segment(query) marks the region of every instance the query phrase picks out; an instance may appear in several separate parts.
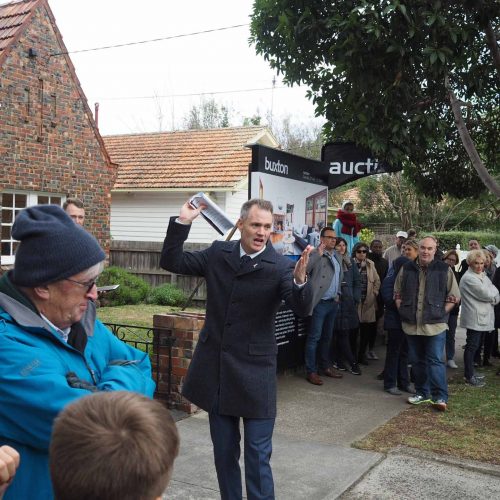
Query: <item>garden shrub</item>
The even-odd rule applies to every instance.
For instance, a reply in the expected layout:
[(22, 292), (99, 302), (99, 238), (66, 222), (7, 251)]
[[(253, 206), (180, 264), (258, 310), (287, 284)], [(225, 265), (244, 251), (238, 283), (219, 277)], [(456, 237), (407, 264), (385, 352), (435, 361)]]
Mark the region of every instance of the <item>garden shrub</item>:
[(99, 300), (102, 306), (115, 306), (131, 304), (139, 304), (145, 300), (150, 290), (150, 286), (147, 282), (122, 268), (111, 266), (104, 269), (98, 280), (98, 286), (112, 285), (116, 284), (120, 285), (118, 289), (100, 296)]
[[(488, 244), (493, 244), (498, 247), (500, 247), (500, 233), (496, 232), (476, 231), (478, 232), (468, 231), (448, 231), (446, 232), (428, 232), (440, 240), (440, 249), (455, 249), (456, 245), (460, 244), (461, 249), (467, 251), (468, 249), (468, 241), (472, 239), (477, 239), (483, 248)], [(419, 238), (428, 233), (423, 232), (418, 234)]]
[(359, 241), (361, 241), (369, 245), (370, 245), (374, 238), (375, 238), (375, 234), (374, 231), (369, 228), (365, 227), (363, 228), (362, 228), (358, 234), (359, 238)]
[(147, 300), (149, 304), (150, 303), (159, 305), (176, 306), (182, 305), (186, 301), (186, 297), (183, 291), (179, 289), (172, 284), (167, 283), (157, 287), (153, 288), (150, 293)]

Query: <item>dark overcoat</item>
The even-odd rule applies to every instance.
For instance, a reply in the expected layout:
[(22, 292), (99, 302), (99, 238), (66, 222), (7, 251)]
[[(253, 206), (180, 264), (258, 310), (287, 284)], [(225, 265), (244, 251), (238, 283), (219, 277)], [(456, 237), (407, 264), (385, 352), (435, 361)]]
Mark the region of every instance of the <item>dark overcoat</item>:
[(297, 315), (305, 316), (312, 300), (309, 283), (300, 288), (293, 284), (293, 261), (276, 253), (269, 241), (263, 252), (240, 269), (240, 242), (215, 241), (208, 249), (197, 252), (183, 252), (183, 244), (188, 236), (190, 225), (178, 224), (173, 217), (169, 224), (160, 262), (162, 268), (179, 274), (204, 276), (207, 286), (206, 318), (186, 378), (182, 393), (190, 401), (204, 410), (211, 411), (219, 391), (219, 403), (218, 410), (219, 414), (252, 418), (273, 418), (276, 414), (276, 371), (277, 345), (275, 339), (275, 315), (284, 299)]

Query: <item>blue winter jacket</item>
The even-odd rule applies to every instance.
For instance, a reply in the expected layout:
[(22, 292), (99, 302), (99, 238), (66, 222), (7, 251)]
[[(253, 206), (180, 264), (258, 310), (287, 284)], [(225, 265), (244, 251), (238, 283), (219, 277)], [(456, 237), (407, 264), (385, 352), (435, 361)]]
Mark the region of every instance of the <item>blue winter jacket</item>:
[(119, 390), (133, 391), (152, 397), (155, 385), (151, 377), (151, 367), (148, 355), (129, 346), (115, 337), (96, 317), (95, 305), (90, 301), (85, 315), (80, 322), (89, 337), (83, 354), (62, 340), (39, 315), (10, 296), (0, 292), (0, 445), (7, 444), (18, 450), (21, 457), (20, 465), (13, 482), (6, 491), (5, 499), (53, 499), (48, 462), (48, 452), (53, 422), (58, 413), (70, 402), (92, 393), (88, 390), (70, 387), (66, 378), (67, 372), (74, 372), (77, 377), (104, 391)]

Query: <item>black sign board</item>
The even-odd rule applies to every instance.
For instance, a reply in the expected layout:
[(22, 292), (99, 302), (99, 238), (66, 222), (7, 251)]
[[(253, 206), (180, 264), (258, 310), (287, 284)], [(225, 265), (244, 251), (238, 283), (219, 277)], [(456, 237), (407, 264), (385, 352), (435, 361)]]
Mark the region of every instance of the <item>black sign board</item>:
[(351, 142), (333, 142), (325, 144), (322, 148), (322, 159), (323, 163), (328, 169), (328, 187), (331, 189), (341, 186), (360, 178), (376, 174), (392, 172), (396, 172), (402, 170), (402, 166), (394, 166), (383, 161), (379, 161), (367, 148), (362, 148)]

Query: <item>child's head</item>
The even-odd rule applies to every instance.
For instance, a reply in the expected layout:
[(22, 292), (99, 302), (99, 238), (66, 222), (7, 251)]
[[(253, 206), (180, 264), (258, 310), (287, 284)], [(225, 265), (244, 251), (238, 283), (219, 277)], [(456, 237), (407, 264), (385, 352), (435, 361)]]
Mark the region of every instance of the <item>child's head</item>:
[(152, 500), (162, 495), (171, 477), (174, 461), (179, 451), (179, 438), (175, 423), (167, 409), (158, 402), (132, 392), (117, 391), (98, 393), (82, 398), (67, 406), (55, 420), (50, 447), (50, 468), (55, 496), (58, 500)]

